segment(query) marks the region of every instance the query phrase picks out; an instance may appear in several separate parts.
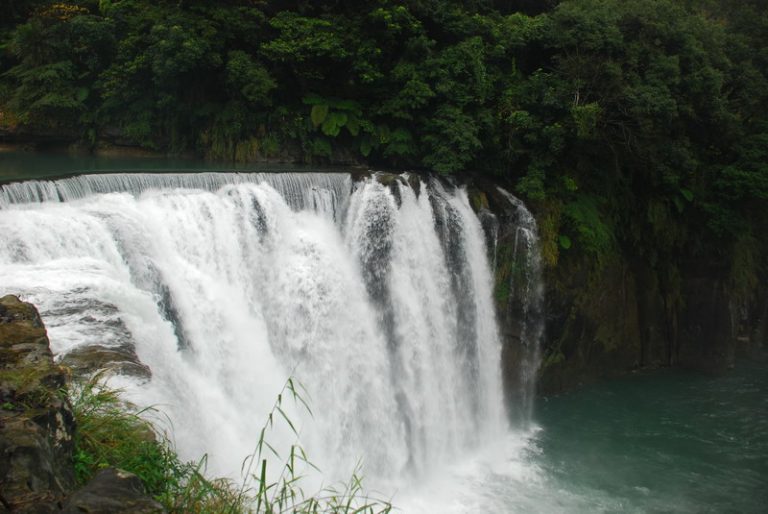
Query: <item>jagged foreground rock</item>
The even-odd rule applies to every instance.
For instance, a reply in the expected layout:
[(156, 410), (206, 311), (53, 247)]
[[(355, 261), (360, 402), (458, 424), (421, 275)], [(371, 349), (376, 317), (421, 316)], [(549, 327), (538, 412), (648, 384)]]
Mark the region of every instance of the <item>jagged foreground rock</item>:
[(45, 329), (37, 311), (32, 305), (22, 302), (14, 296), (5, 296), (0, 301), (0, 443), (0, 501), (5, 509), (12, 512), (52, 512), (58, 510), (57, 502), (75, 486), (72, 462), (74, 423), (70, 405), (62, 393), (66, 380), (64, 369), (54, 365)]
[(144, 494), (144, 487), (140, 479), (134, 474), (113, 468), (109, 468), (101, 471), (86, 485), (68, 498), (64, 506), (62, 514), (103, 514), (119, 512), (128, 512), (136, 514), (151, 514), (164, 512), (162, 505)]
[(104, 470), (82, 489), (68, 498), (75, 487), (73, 460), (75, 425), (71, 407), (65, 393), (67, 370), (54, 364), (45, 328), (35, 307), (21, 301), (16, 296), (9, 295), (0, 298), (0, 512), (37, 513), (66, 512), (110, 513), (123, 512), (162, 512), (162, 506), (145, 495), (140, 481), (134, 475), (116, 470)]

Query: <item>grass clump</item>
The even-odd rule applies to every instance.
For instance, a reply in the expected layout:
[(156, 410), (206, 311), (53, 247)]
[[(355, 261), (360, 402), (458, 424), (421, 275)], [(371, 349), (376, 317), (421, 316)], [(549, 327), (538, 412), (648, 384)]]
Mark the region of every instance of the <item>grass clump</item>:
[(170, 512), (181, 513), (243, 512), (237, 489), (230, 481), (222, 479), (210, 480), (204, 476), (205, 457), (198, 463), (182, 462), (167, 437), (157, 432), (146, 416), (158, 414), (156, 410), (149, 408), (141, 410), (133, 410), (120, 399), (120, 391), (108, 387), (96, 378), (75, 386), (69, 391), (76, 423), (74, 463), (76, 479), (79, 484), (85, 484), (98, 470), (108, 467), (116, 467), (135, 474), (142, 480), (148, 493), (163, 504)]
[[(196, 463), (181, 461), (166, 435), (158, 432), (147, 418), (160, 414), (154, 409), (135, 410), (121, 400), (119, 391), (103, 385), (98, 376), (88, 382), (73, 387), (70, 393), (77, 428), (75, 438), (75, 470), (78, 483), (85, 484), (100, 468), (116, 467), (136, 474), (144, 483), (148, 493), (163, 504), (170, 513), (244, 513), (267, 514), (288, 513), (313, 514), (325, 513), (340, 514), (386, 514), (392, 511), (389, 503), (367, 498), (364, 494), (358, 466), (347, 483), (325, 488), (314, 494), (305, 494), (299, 468), (316, 468), (309, 460), (303, 448), (298, 444), (291, 445), (289, 454), (283, 458), (267, 441), (268, 432), (278, 423), (283, 424), (298, 437), (298, 432), (283, 408), (284, 399), (289, 398), (312, 414), (290, 378), (279, 395), (260, 432), (254, 452), (244, 460), (242, 472), (247, 478), (239, 485), (225, 478), (211, 479), (205, 476), (207, 456)], [(266, 471), (275, 465), (276, 460), (280, 475), (274, 482), (268, 479)]]
[[(248, 498), (241, 503), (250, 507), (247, 511), (259, 514), (287, 513), (312, 514), (328, 513), (333, 514), (389, 514), (392, 508), (389, 502), (369, 498), (365, 495), (360, 474), (360, 465), (357, 466), (348, 482), (335, 486), (329, 486), (314, 494), (306, 495), (301, 484), (303, 478), (299, 469), (302, 465), (320, 471), (308, 458), (300, 444), (291, 444), (288, 456), (282, 457), (267, 441), (267, 434), (278, 422), (288, 429), (299, 439), (299, 434), (294, 424), (283, 408), (286, 399), (292, 400), (293, 404), (312, 415), (312, 411), (303, 396), (307, 391), (299, 392), (292, 378), (289, 378), (278, 395), (265, 423), (260, 432), (254, 452), (245, 459), (243, 465), (244, 475), (252, 477), (255, 488), (246, 489), (246, 481), (241, 488), (241, 498)], [(277, 481), (269, 482), (267, 475), (270, 459), (282, 463)]]

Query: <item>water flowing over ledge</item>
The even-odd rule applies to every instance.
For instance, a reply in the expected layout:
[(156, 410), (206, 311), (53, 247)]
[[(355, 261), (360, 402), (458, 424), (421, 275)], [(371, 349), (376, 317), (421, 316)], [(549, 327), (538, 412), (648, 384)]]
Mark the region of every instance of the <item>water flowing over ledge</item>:
[(303, 173), (299, 172), (277, 173), (236, 173), (199, 172), (195, 173), (118, 173), (78, 175), (56, 180), (33, 180), (0, 185), (0, 208), (6, 208), (10, 205), (37, 202), (66, 202), (98, 194), (125, 192), (136, 195), (148, 190), (171, 189), (199, 190), (213, 192), (227, 185), (251, 183), (266, 183), (279, 191), (287, 203), (294, 209), (301, 209), (310, 206), (316, 192), (321, 191), (336, 198), (343, 198), (350, 187), (351, 179), (348, 174), (338, 173)]
[[(0, 268), (6, 288), (37, 304), (49, 329), (53, 350), (60, 358), (85, 347), (130, 348), (149, 369), (152, 378), (120, 377), (135, 403), (158, 405), (169, 417), (180, 452), (191, 459), (208, 452), (212, 471), (235, 475), (244, 457), (253, 451), (258, 432), (280, 388), (291, 375), (307, 388), (314, 418), (291, 412), (300, 422), (302, 443), (330, 481), (347, 476), (361, 457), (365, 474), (377, 483), (400, 487), (411, 477), (423, 477), (508, 431), (501, 381), (501, 344), (492, 295), (493, 281), (483, 230), (463, 188), (407, 175), (354, 179), (346, 173), (233, 173), (145, 174), (125, 173), (7, 184), (0, 191)], [(530, 399), (532, 360), (521, 375), (521, 398)], [(276, 434), (276, 445), (291, 443), (290, 433)]]

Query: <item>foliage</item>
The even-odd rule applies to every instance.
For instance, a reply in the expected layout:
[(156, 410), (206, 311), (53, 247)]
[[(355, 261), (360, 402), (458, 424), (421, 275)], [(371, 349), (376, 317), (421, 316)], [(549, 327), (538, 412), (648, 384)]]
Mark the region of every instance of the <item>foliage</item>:
[(181, 462), (166, 437), (156, 432), (152, 424), (146, 420), (146, 416), (158, 414), (154, 409), (133, 410), (120, 399), (120, 392), (102, 385), (98, 377), (74, 387), (70, 392), (76, 424), (74, 461), (77, 483), (85, 483), (101, 468), (113, 466), (136, 474), (143, 481), (148, 493), (160, 500), (171, 512), (216, 512), (220, 506), (240, 506), (234, 485), (225, 480), (209, 480), (203, 476), (204, 458), (199, 464)]
[(105, 65), (114, 42), (111, 21), (90, 15), (85, 8), (73, 5), (56, 3), (38, 10), (32, 18), (17, 27), (8, 47), (19, 62), (5, 73), (15, 86), (8, 101), (8, 106), (23, 123), (54, 128), (89, 128), (91, 120), (86, 111), (92, 103), (89, 98), (99, 70)]
[[(244, 460), (243, 469), (246, 478), (239, 486), (228, 479), (210, 479), (205, 476), (206, 456), (197, 463), (181, 461), (166, 436), (158, 432), (149, 420), (161, 414), (153, 408), (137, 410), (121, 400), (119, 391), (105, 386), (98, 375), (87, 382), (73, 386), (69, 393), (76, 423), (74, 464), (78, 483), (85, 483), (101, 468), (113, 466), (136, 474), (143, 482), (148, 492), (161, 502), (172, 513), (230, 513), (247, 512), (271, 514), (284, 512), (303, 513), (351, 513), (382, 514), (391, 511), (388, 503), (368, 499), (364, 495), (358, 466), (348, 483), (335, 487), (327, 487), (313, 495), (306, 494), (301, 487), (301, 464), (314, 467), (299, 444), (291, 445), (289, 454), (283, 457), (268, 443), (269, 431), (277, 425), (290, 430), (298, 437), (295, 425), (285, 412), (285, 401), (290, 400), (309, 411), (309, 407), (290, 378), (279, 394), (260, 432), (254, 453)], [(279, 463), (279, 478), (272, 483), (268, 477), (268, 466), (274, 465), (276, 458)]]

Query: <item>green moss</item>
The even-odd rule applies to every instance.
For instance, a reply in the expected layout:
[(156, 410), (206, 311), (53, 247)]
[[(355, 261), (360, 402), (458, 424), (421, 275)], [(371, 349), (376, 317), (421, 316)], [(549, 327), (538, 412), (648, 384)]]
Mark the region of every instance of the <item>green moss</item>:
[(21, 366), (16, 368), (0, 370), (0, 386), (3, 390), (10, 391), (15, 403), (27, 409), (46, 404), (57, 394), (59, 378), (61, 370), (53, 366), (44, 364), (39, 364), (34, 366)]
[(559, 243), (560, 237), (559, 231), (561, 222), (562, 204), (558, 201), (548, 201), (544, 204), (538, 219), (539, 225), (540, 245), (542, 260), (546, 267), (553, 268), (557, 265), (559, 257), (560, 247)]
[(234, 161), (240, 163), (245, 163), (255, 161), (261, 156), (260, 149), (260, 141), (255, 137), (251, 137), (236, 143), (234, 153)]
[(487, 196), (484, 192), (477, 190), (471, 190), (469, 195), (471, 204), (475, 212), (477, 212), (483, 209), (489, 209), (489, 204)]
[(496, 302), (497, 306), (505, 306), (508, 304), (510, 292), (510, 288), (509, 281), (505, 280), (500, 280), (502, 281), (497, 281), (494, 290), (494, 295)]
[(581, 246), (583, 251), (590, 253), (600, 259), (613, 249), (614, 243), (614, 233), (612, 228), (601, 208), (602, 199), (594, 196), (581, 195), (564, 206), (563, 214), (576, 237), (576, 243)]
[(543, 369), (551, 367), (566, 361), (565, 355), (558, 349), (547, 355), (543, 361), (541, 366)]
[(751, 233), (747, 233), (740, 236), (735, 242), (733, 246), (730, 274), (730, 280), (732, 289), (737, 298), (742, 302), (749, 301), (757, 291), (760, 284), (759, 274), (760, 252), (759, 241)]

